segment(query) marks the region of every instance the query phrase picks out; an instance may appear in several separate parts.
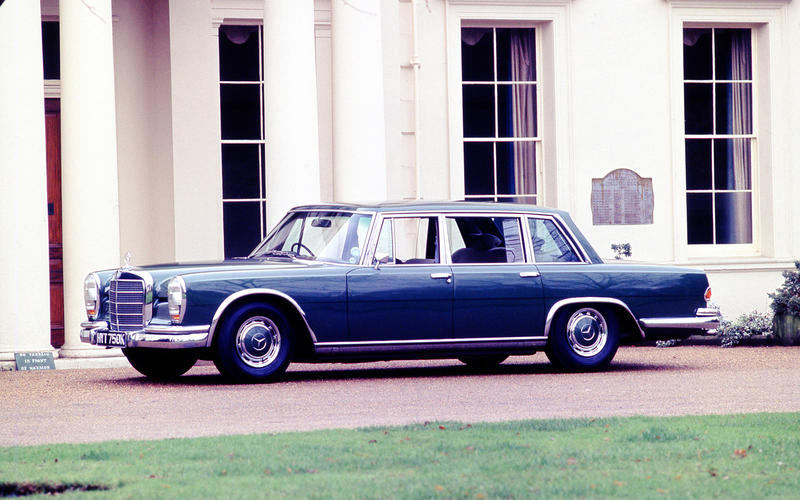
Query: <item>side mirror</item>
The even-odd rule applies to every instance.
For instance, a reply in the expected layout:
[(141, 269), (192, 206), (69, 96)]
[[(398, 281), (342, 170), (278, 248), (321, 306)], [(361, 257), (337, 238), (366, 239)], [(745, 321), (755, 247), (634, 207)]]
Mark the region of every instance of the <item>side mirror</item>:
[(373, 260), (374, 264), (374, 269), (378, 271), (380, 264), (384, 264), (388, 263), (390, 259), (388, 254), (382, 253), (380, 252), (376, 252)]

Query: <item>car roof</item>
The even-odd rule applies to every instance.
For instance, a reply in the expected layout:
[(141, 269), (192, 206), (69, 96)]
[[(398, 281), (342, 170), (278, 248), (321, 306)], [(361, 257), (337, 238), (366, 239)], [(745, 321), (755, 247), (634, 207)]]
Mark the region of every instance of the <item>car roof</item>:
[(466, 201), (433, 201), (420, 200), (416, 201), (392, 201), (369, 203), (326, 203), (305, 205), (296, 207), (292, 210), (335, 210), (381, 212), (387, 213), (392, 212), (428, 212), (461, 211), (504, 212), (543, 214), (556, 214), (563, 215), (567, 213), (561, 210), (525, 204)]

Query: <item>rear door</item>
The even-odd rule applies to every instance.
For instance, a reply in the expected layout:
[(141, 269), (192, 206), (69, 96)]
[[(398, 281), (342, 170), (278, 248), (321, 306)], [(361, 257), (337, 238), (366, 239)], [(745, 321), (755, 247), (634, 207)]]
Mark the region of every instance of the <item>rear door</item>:
[(534, 337), (543, 335), (544, 320), (542, 282), (538, 269), (525, 255), (523, 241), (524, 235), (521, 217), (475, 215), (471, 216), (449, 216), (444, 219), (451, 257), (454, 286), (454, 337), (467, 339), (483, 338), (496, 340), (506, 338)]

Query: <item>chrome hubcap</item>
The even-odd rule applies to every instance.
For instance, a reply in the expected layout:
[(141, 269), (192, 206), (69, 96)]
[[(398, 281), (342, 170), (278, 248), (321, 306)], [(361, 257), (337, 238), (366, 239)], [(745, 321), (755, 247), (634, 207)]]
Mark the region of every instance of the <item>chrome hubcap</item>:
[(246, 364), (255, 368), (262, 368), (274, 362), (278, 355), (281, 343), (281, 336), (278, 328), (270, 319), (262, 316), (257, 316), (248, 319), (239, 327), (236, 338), (236, 348), (239, 358)]
[(599, 353), (605, 347), (608, 337), (608, 330), (606, 322), (603, 316), (597, 310), (590, 308), (582, 308), (572, 314), (567, 324), (567, 339), (573, 352), (582, 357), (591, 357)]

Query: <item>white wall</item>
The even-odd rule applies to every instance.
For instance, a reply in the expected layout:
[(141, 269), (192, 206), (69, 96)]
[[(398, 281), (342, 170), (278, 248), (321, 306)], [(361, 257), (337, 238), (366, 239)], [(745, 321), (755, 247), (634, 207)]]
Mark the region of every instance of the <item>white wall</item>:
[(223, 258), (222, 223), (218, 48), (218, 30), (212, 25), (210, 0), (169, 0), (171, 86), (173, 186), (175, 222), (175, 258), (180, 261)]
[(116, 0), (112, 7), (117, 20), (114, 24), (114, 52), (118, 152), (120, 215), (120, 252), (131, 252), (133, 265), (175, 260), (175, 217), (172, 200), (173, 182), (168, 9), (166, 3), (153, 0), (134, 2)]

